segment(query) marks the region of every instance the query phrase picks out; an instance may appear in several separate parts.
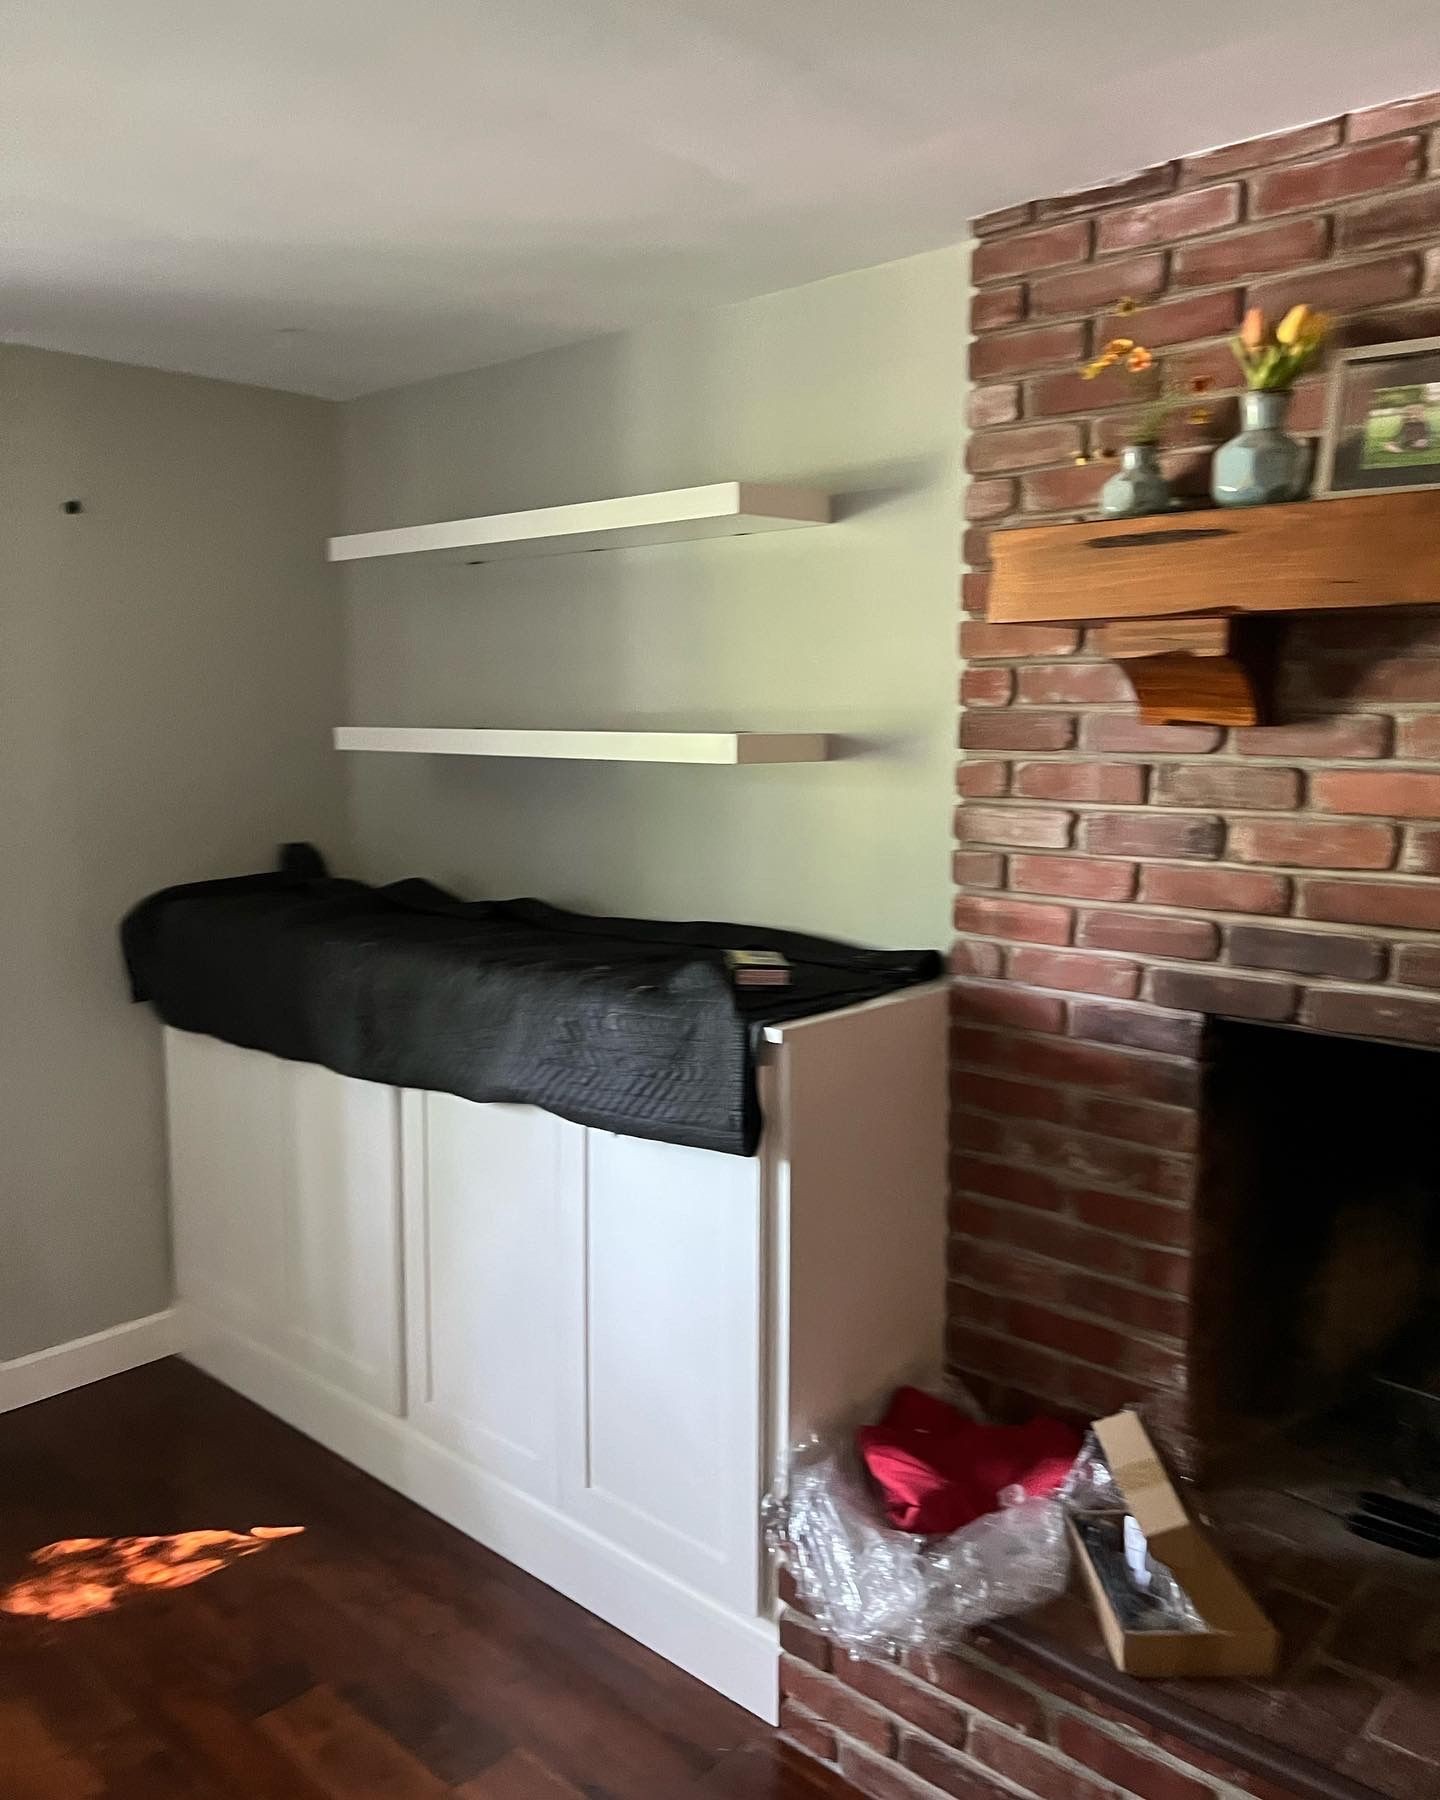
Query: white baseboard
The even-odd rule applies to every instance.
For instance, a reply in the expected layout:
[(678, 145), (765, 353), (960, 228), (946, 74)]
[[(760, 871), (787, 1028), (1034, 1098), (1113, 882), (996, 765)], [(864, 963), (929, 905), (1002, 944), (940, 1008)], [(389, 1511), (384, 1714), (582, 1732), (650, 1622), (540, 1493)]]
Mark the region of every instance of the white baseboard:
[(189, 1361), (771, 1724), (778, 1722), (778, 1629), (770, 1619), (740, 1617), (536, 1499), (436, 1444), (407, 1422), (356, 1398), (188, 1306), (181, 1309), (182, 1352)]
[(0, 1363), (0, 1414), (40, 1401), (176, 1353), (180, 1347), (179, 1322), (175, 1308), (167, 1310), (7, 1362)]

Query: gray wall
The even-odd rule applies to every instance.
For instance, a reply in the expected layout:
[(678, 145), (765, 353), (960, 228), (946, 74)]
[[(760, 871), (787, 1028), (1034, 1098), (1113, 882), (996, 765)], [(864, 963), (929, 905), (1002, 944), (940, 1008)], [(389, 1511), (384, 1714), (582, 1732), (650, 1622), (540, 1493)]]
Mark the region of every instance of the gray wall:
[(558, 903), (660, 916), (720, 916), (822, 931), (879, 944), (941, 944), (947, 928), (956, 664), (954, 641), (967, 262), (950, 249), (635, 332), (358, 400), (342, 408), (345, 528), (359, 530), (738, 478), (818, 483), (843, 495), (844, 523), (833, 529), (463, 568), (377, 563), (347, 568), (350, 723), (538, 726), (662, 725), (829, 730), (851, 740), (856, 754), (834, 765), (752, 769), (644, 767), (353, 754), (348, 759), (352, 825), (363, 872), (377, 879), (422, 872), (473, 895), (536, 894)]
[[(125, 993), (114, 928), (124, 910), (147, 891), (170, 882), (263, 866), (278, 839), (308, 835), (338, 846), (342, 786), (327, 736), (341, 699), (337, 598), (319, 548), (334, 519), (335, 411), (327, 402), (26, 349), (0, 348), (0, 1360), (45, 1347), (166, 1307), (170, 1296), (158, 1027)], [(72, 495), (86, 504), (78, 518), (60, 511)]]
[[(281, 838), (316, 837), (346, 866), (378, 878), (423, 871), (470, 894), (534, 893), (579, 907), (744, 918), (890, 944), (941, 943), (947, 925), (965, 256), (950, 250), (512, 364), (334, 407), (306, 398), (21, 348), (0, 347), (0, 1361), (163, 1309), (170, 1299), (158, 1026), (126, 997), (114, 930), (123, 911), (156, 886), (264, 865)], [(325, 533), (736, 478), (814, 482), (840, 493), (844, 523), (829, 530), (442, 570), (376, 566), (347, 571), (348, 607), (318, 553)], [(857, 752), (832, 766), (733, 770), (334, 755), (328, 730), (344, 718), (368, 723), (629, 724), (826, 729)], [(348, 696), (340, 653), (348, 616)]]

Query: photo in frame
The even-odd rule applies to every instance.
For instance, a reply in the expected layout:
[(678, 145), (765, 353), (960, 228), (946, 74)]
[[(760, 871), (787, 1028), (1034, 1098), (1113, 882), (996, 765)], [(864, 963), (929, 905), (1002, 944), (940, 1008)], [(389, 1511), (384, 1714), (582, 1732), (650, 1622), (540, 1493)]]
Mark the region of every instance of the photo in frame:
[(1326, 424), (1316, 493), (1321, 496), (1368, 492), (1394, 492), (1419, 487), (1440, 487), (1440, 336), (1336, 352), (1332, 365)]

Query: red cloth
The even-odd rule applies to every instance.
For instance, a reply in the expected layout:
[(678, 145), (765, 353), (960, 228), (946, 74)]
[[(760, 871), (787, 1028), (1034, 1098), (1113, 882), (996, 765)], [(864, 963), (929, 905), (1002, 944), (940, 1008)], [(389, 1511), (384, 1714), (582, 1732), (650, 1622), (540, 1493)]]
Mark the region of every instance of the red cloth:
[(1080, 1451), (1082, 1434), (1061, 1421), (1040, 1417), (1020, 1426), (987, 1425), (973, 1421), (941, 1399), (914, 1388), (898, 1388), (881, 1423), (859, 1429), (856, 1445), (869, 1473), (879, 1487), (889, 1523), (906, 1532), (930, 1535), (953, 1532), (998, 1507), (1001, 1491), (1018, 1485), (1030, 1496), (1047, 1495), (1057, 1490)]

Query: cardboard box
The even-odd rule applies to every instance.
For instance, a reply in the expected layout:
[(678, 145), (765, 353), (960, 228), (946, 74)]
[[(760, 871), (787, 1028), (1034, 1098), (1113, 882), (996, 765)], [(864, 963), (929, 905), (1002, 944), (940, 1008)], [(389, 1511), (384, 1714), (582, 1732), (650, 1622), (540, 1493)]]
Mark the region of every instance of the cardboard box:
[(1123, 1671), (1140, 1677), (1265, 1677), (1274, 1674), (1280, 1649), (1278, 1634), (1200, 1525), (1190, 1516), (1137, 1414), (1126, 1412), (1095, 1422), (1094, 1430), (1128, 1510), (1142, 1528), (1153, 1556), (1171, 1570), (1210, 1629), (1202, 1632), (1128, 1631), (1118, 1618), (1089, 1555), (1071, 1521), (1070, 1533), (1112, 1660)]

